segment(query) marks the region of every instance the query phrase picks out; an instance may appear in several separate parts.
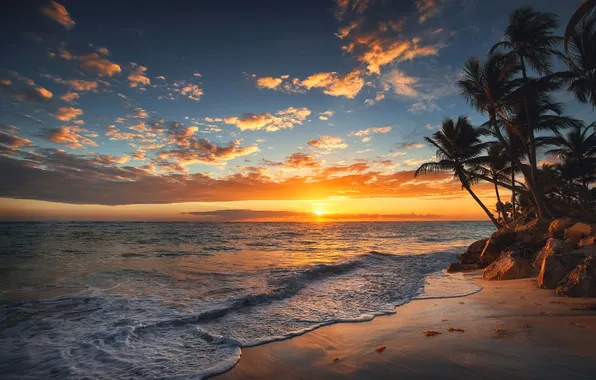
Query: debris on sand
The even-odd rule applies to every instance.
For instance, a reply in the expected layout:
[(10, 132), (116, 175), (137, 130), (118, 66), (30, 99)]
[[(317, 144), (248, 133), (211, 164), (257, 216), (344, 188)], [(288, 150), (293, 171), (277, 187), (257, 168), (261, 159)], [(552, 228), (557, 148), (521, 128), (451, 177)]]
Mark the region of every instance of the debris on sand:
[(460, 328), (456, 328), (450, 327), (448, 329), (449, 332), (465, 332), (465, 330)]
[(340, 358), (336, 356), (335, 355), (332, 359), (334, 363), (335, 362), (338, 361)]
[(386, 346), (385, 345), (381, 345), (377, 347), (376, 350), (377, 352), (381, 352), (386, 349)]
[(589, 304), (585, 304), (580, 306), (574, 307), (570, 310), (587, 311), (596, 311), (596, 303), (593, 303)]
[(432, 330), (427, 330), (425, 331), (424, 332), (424, 333), (427, 337), (442, 334), (441, 332)]

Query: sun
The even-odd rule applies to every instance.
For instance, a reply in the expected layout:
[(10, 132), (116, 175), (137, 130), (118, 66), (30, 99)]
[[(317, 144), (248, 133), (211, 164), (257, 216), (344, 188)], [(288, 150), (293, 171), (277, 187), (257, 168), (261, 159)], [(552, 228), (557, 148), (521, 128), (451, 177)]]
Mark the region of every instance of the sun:
[(314, 210), (313, 213), (314, 214), (318, 216), (320, 216), (324, 214), (325, 213), (321, 210)]

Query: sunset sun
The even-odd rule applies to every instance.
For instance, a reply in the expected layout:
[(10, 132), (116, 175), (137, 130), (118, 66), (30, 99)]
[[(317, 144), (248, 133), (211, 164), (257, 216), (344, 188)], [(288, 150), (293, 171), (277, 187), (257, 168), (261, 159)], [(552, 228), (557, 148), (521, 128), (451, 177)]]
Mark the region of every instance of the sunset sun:
[(313, 213), (314, 214), (318, 216), (322, 216), (324, 213), (324, 211), (320, 210), (314, 210)]

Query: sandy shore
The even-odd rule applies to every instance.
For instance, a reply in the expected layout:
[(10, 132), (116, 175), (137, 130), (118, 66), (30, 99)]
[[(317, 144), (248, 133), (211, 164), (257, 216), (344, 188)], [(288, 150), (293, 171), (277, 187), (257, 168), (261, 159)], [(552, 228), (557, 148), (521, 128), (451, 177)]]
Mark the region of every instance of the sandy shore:
[[(469, 278), (485, 288), (481, 292), (463, 298), (416, 300), (397, 308), (397, 314), (377, 318), (370, 322), (331, 325), (292, 339), (245, 349), (238, 365), (216, 379), (480, 379), (596, 379), (596, 311), (572, 310), (596, 301), (592, 299), (572, 299), (557, 297), (554, 292), (537, 288), (535, 279), (489, 282), (480, 280), (478, 274), (472, 274)], [(428, 337), (424, 335), (424, 330), (436, 330), (443, 334)], [(448, 327), (461, 328), (465, 332), (448, 332)], [(379, 345), (387, 346), (382, 352), (375, 351)]]

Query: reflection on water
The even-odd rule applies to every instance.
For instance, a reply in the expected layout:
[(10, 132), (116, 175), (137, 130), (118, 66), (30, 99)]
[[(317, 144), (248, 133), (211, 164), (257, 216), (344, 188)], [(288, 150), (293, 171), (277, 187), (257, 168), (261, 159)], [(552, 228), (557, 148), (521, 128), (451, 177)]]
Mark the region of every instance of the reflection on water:
[(0, 224), (0, 270), (3, 280), (0, 286), (0, 344), (11, 349), (0, 354), (0, 372), (15, 376), (29, 374), (34, 378), (51, 371), (62, 377), (78, 378), (87, 376), (121, 378), (133, 376), (159, 378), (167, 374), (202, 377), (207, 369), (220, 370), (237, 361), (239, 347), (281, 338), (334, 321), (369, 318), (376, 314), (392, 312), (394, 306), (410, 299), (424, 287), (425, 276), (443, 268), (464, 245), (491, 232), (490, 223), (454, 222), (410, 223), (32, 223)]

